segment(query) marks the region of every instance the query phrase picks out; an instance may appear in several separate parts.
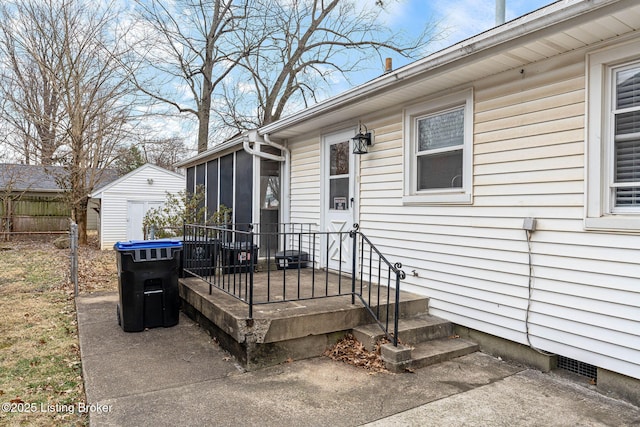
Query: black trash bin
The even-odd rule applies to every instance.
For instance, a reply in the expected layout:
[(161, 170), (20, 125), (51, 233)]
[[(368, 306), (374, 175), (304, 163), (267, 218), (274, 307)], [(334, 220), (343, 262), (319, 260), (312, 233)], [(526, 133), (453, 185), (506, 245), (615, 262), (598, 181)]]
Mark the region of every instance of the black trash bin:
[(178, 281), (182, 246), (182, 242), (175, 240), (153, 240), (151, 241), (139, 241), (119, 242), (114, 245), (117, 255), (119, 302), (117, 309), (118, 323), (125, 332), (139, 332), (147, 328), (175, 326), (178, 322), (180, 303), (178, 289)]
[(182, 277), (188, 277), (195, 275), (202, 277), (211, 276), (215, 274), (215, 268), (217, 260), (219, 256), (221, 245), (221, 241), (217, 239), (202, 237), (193, 237), (183, 238), (183, 250), (181, 260), (181, 265)]
[(245, 273), (255, 268), (258, 258), (258, 246), (250, 242), (232, 242), (222, 244), (221, 249), (221, 261), (223, 274)]

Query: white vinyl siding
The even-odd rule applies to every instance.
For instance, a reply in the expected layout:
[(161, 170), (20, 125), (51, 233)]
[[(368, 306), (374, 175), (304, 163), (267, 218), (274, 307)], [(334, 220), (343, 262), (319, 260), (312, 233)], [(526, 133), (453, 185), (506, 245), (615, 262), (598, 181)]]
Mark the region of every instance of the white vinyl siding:
[(539, 348), (640, 379), (640, 287), (640, 259), (636, 256), (640, 246), (637, 236), (586, 232), (583, 226), (585, 173), (585, 52), (576, 52), (558, 59), (545, 61), (530, 70), (506, 72), (474, 83), (473, 205), (436, 205), (408, 206), (404, 204), (402, 109), (382, 120), (366, 122), (370, 129), (375, 129), (375, 147), (360, 160), (360, 228), (391, 262), (401, 262), (407, 275), (403, 289), (430, 296), (430, 312), (460, 324), (526, 345), (525, 324), (528, 293), (528, 250), (523, 223), (525, 217), (537, 218), (537, 229), (532, 236), (532, 254), (534, 277), (529, 328), (531, 343)]
[(289, 143), (289, 148), (291, 152), (291, 181), (290, 222), (295, 223), (313, 224), (320, 225), (320, 146), (318, 139)]

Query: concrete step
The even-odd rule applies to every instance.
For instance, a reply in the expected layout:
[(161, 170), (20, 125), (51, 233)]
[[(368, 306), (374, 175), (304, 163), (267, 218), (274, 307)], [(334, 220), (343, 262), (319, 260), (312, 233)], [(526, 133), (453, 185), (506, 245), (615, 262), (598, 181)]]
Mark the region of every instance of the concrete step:
[(401, 372), (407, 370), (417, 369), (446, 361), (475, 352), (479, 350), (479, 345), (473, 342), (459, 338), (449, 337), (447, 338), (441, 338), (420, 343), (412, 347), (401, 345), (395, 347), (391, 344), (386, 344), (382, 346), (382, 357), (387, 368), (393, 372)]
[[(412, 317), (399, 319), (398, 324), (399, 331), (398, 335), (401, 342), (410, 345), (430, 340), (448, 337), (453, 335), (453, 325), (446, 320), (424, 313)], [(363, 344), (366, 349), (370, 351), (374, 350), (376, 343), (385, 335), (378, 324), (372, 323), (353, 328), (353, 334), (356, 339)]]

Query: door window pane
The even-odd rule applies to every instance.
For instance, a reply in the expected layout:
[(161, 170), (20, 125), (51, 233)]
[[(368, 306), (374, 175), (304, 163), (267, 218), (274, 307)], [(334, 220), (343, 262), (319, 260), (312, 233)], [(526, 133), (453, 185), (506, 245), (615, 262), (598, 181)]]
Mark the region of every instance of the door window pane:
[(349, 174), (349, 141), (339, 143), (330, 145), (330, 176), (340, 175), (344, 175)]
[(349, 177), (342, 177), (340, 178), (332, 178), (328, 181), (330, 182), (329, 201), (330, 205), (329, 208), (333, 210), (348, 210), (349, 196)]

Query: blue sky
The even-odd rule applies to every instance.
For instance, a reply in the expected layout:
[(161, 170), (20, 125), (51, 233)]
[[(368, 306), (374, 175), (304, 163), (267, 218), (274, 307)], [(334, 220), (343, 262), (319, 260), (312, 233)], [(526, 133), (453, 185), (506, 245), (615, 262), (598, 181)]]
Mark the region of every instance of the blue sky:
[[(429, 22), (438, 22), (442, 33), (441, 39), (431, 44), (424, 56), (442, 49), (487, 30), (495, 26), (495, 0), (399, 0), (387, 2), (388, 6), (381, 18), (390, 27), (396, 30), (403, 30), (410, 34), (417, 33)], [(551, 0), (506, 0), (505, 16), (506, 22), (555, 2)], [(412, 61), (397, 56), (393, 56), (393, 68), (398, 68)], [(372, 70), (370, 74), (363, 75), (361, 81), (352, 80), (352, 84), (359, 84), (375, 77), (381, 70)]]
[[(385, 25), (395, 31), (404, 31), (409, 37), (419, 34), (424, 26), (434, 22), (438, 23), (439, 39), (429, 44), (426, 51), (418, 58), (408, 59), (393, 53), (385, 55), (393, 58), (393, 68), (397, 69), (414, 61), (490, 29), (495, 26), (495, 0), (386, 0), (386, 7), (380, 18)], [(333, 96), (378, 77), (384, 72), (384, 60), (375, 56), (363, 64), (360, 72), (349, 76), (349, 81), (345, 81), (343, 77), (335, 74), (331, 88), (318, 94), (320, 100)], [(506, 22), (555, 2), (555, 0), (506, 0), (505, 13)], [(374, 0), (366, 0), (372, 4)]]

